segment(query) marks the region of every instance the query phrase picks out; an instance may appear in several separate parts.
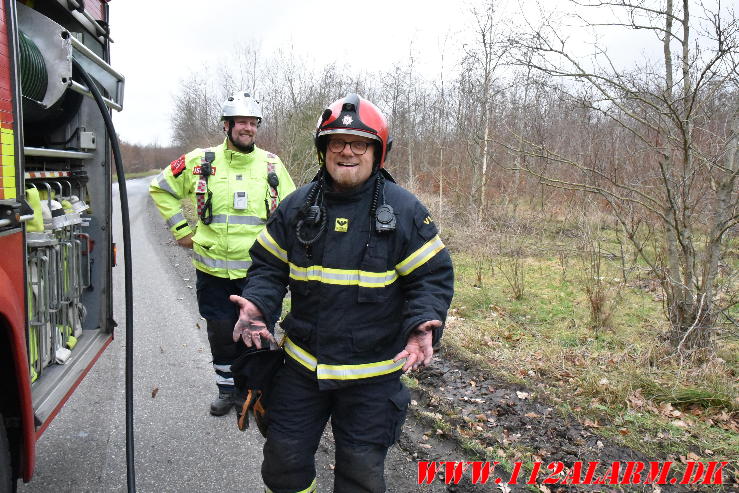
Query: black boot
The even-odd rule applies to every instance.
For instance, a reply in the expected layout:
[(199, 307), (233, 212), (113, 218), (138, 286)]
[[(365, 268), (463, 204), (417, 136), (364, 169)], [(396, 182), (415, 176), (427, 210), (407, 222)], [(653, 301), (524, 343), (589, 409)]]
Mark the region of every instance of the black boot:
[(234, 397), (234, 392), (229, 392), (219, 388), (219, 393), (217, 398), (211, 403), (210, 408), (210, 414), (214, 416), (222, 416), (228, 414), (234, 404), (233, 395)]

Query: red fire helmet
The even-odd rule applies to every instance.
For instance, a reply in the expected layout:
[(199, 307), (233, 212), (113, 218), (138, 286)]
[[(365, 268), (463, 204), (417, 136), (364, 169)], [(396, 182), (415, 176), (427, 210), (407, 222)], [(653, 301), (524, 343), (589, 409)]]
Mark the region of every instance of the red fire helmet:
[(377, 152), (375, 152), (375, 169), (383, 167), (386, 157), (392, 146), (392, 140), (389, 135), (387, 120), (379, 109), (372, 103), (356, 94), (352, 93), (330, 104), (322, 113), (317, 123), (315, 138), (315, 143), (320, 163), (325, 165), (326, 137), (331, 134), (351, 134), (370, 138), (378, 141)]

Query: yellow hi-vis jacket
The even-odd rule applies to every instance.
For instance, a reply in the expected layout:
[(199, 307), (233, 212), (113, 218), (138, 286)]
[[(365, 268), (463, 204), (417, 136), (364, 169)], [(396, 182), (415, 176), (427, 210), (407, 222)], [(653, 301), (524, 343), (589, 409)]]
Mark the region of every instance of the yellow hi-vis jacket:
[[(218, 277), (236, 279), (245, 277), (251, 261), (249, 250), (266, 223), (270, 208), (295, 189), (294, 183), (278, 156), (257, 147), (249, 154), (227, 149), (225, 139), (222, 145), (207, 149), (195, 149), (174, 161), (150, 182), (149, 191), (152, 198), (175, 238), (180, 239), (193, 232), (182, 211), (182, 199), (190, 197), (197, 212), (197, 200), (196, 189), (201, 178), (201, 164), (206, 151), (212, 151), (216, 154), (206, 188), (212, 192), (212, 222), (207, 225), (198, 218), (193, 239), (194, 258), (193, 263), (196, 269)], [(267, 180), (269, 171), (276, 173), (279, 183), (274, 192)]]

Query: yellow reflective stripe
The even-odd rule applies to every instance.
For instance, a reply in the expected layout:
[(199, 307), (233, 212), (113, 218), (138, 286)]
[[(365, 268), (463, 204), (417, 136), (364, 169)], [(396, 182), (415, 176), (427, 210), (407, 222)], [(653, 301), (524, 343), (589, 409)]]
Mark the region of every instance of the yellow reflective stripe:
[(423, 245), (400, 263), (396, 265), (397, 272), (402, 276), (408, 275), (416, 269), (425, 263), (437, 253), (443, 249), (444, 245), (440, 238), (436, 235), (433, 239)]
[(306, 267), (300, 267), (290, 262), (290, 278), (299, 281), (318, 281), (326, 284), (343, 285), (357, 285), (361, 287), (376, 288), (380, 288), (385, 287), (393, 283), (399, 277), (395, 271), (377, 272), (369, 272), (369, 271), (328, 268), (317, 265)]
[(317, 359), (309, 353), (298, 346), (287, 337), (286, 336), (284, 347), (286, 353), (299, 363), (309, 370), (314, 371), (316, 370), (317, 363)]
[(16, 199), (15, 151), (14, 129), (5, 127), (5, 125), (13, 125), (2, 121), (3, 126), (0, 130), (0, 199)]
[(271, 236), (265, 227), (257, 237), (256, 241), (260, 243), (263, 247), (275, 256), (281, 260), (286, 263), (288, 262), (287, 252), (282, 248), (279, 245)]
[(392, 360), (387, 360), (371, 363), (339, 365), (317, 364), (317, 358), (298, 346), (286, 336), (284, 347), (287, 354), (292, 358), (310, 371), (316, 371), (318, 380), (354, 380), (373, 377), (387, 374), (395, 372), (401, 369), (404, 364), (406, 359), (404, 358), (396, 362)]
[[(316, 481), (315, 477), (310, 485), (305, 489), (294, 492), (297, 493), (311, 493), (315, 492), (317, 487)], [(270, 488), (265, 485), (265, 491), (268, 493), (274, 493)]]
[(349, 365), (333, 365), (319, 364), (317, 368), (317, 378), (327, 380), (354, 380), (372, 377), (392, 373), (401, 369), (405, 362), (405, 358), (396, 362), (388, 360), (372, 363)]

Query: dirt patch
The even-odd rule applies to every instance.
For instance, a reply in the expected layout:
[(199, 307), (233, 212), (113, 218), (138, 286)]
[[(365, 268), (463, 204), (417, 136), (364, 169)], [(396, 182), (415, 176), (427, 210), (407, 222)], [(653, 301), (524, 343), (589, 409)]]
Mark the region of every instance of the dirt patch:
[[(521, 485), (526, 483), (531, 476), (533, 461), (543, 463), (537, 480), (544, 480), (553, 472), (545, 468), (549, 463), (562, 462), (566, 471), (558, 478), (564, 477), (576, 462), (582, 462), (584, 468), (579, 477), (584, 478), (589, 461), (600, 462), (595, 477), (604, 476), (613, 462), (621, 462), (619, 477), (623, 479), (625, 464), (630, 461), (644, 462), (655, 461), (665, 462), (668, 458), (650, 457), (620, 445), (599, 435), (573, 418), (564, 417), (555, 408), (531, 390), (484, 371), (474, 365), (454, 360), (442, 350), (435, 358), (432, 365), (415, 375), (419, 385), (413, 392), (417, 403), (413, 408), (422, 429), (422, 435), (416, 430), (407, 431), (401, 445), (419, 460), (447, 461), (452, 460), (496, 460), (505, 465), (495, 467), (496, 476), (509, 477), (515, 461), (522, 461), (524, 465), (518, 477), (518, 486), (510, 485), (510, 491), (523, 491)], [(573, 491), (656, 491), (667, 492), (699, 491), (736, 491), (736, 485), (727, 485), (721, 490), (719, 486), (702, 489), (696, 486), (666, 485), (657, 486), (581, 485), (556, 485), (528, 486), (528, 491), (568, 492)], [(471, 485), (468, 480), (455, 489), (450, 487), (449, 491), (489, 491), (492, 486)], [(508, 491), (505, 486), (497, 486), (494, 491)], [(732, 481), (730, 474), (724, 473), (724, 481)], [(671, 473), (670, 477), (682, 478), (682, 474)], [(443, 481), (443, 473), (438, 478)]]

